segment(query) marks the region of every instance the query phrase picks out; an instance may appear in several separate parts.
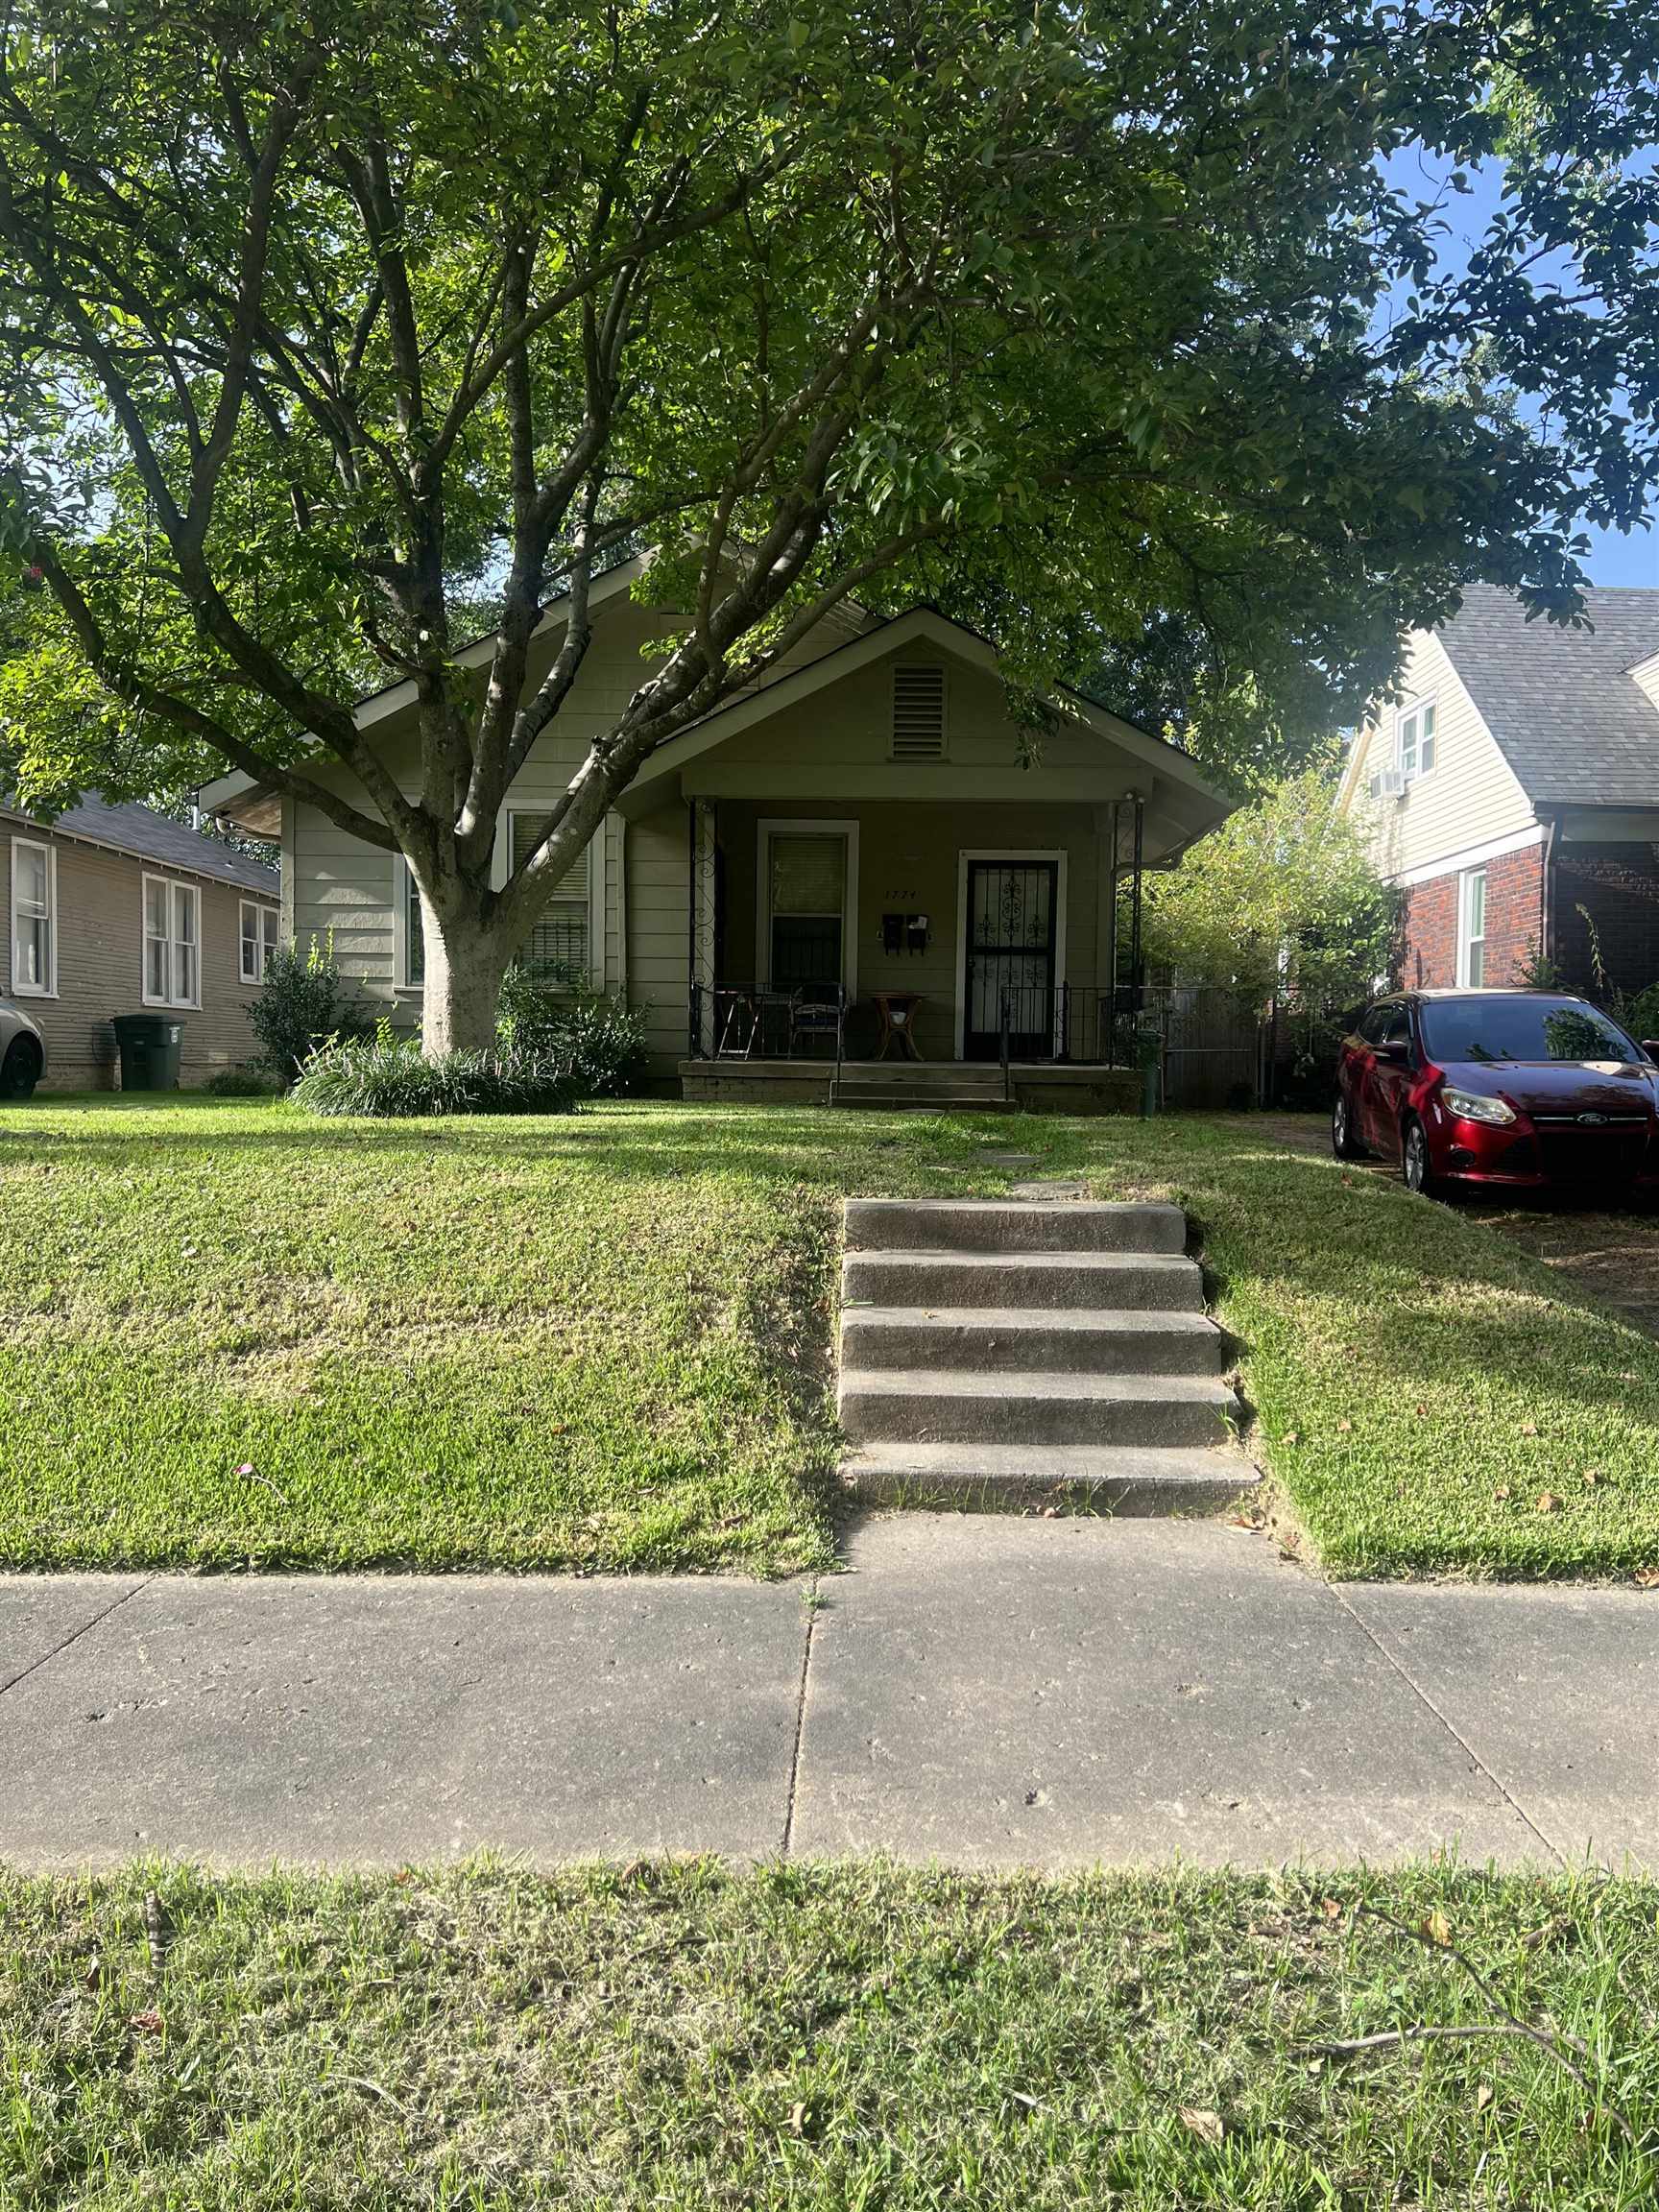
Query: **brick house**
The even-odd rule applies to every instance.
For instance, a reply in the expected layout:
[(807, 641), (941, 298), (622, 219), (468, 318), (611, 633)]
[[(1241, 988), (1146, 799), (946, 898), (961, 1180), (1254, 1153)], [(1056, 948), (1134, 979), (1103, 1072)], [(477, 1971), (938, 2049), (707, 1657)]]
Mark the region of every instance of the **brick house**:
[(1556, 962), (1571, 986), (1597, 993), (1593, 943), (1598, 945), (1610, 988), (1634, 992), (1659, 980), (1659, 589), (1590, 589), (1582, 629), (1527, 619), (1519, 600), (1493, 587), (1473, 586), (1449, 623), (1409, 638), (1401, 697), (1360, 730), (1341, 785), (1344, 808), (1371, 824), (1379, 865), (1405, 895), (1397, 981), (1407, 986), (1509, 985), (1535, 950)]
[(109, 805), (90, 797), (45, 823), (0, 798), (0, 990), (37, 1021), (47, 1044), (47, 1090), (113, 1089), (116, 1077), (112, 1016), (150, 1010), (176, 1012), (183, 1027), (181, 1079), (186, 1086), (250, 1057), (254, 1046), (247, 1013), (262, 985), (265, 959), (279, 938), (278, 873), (216, 839), (133, 805)]

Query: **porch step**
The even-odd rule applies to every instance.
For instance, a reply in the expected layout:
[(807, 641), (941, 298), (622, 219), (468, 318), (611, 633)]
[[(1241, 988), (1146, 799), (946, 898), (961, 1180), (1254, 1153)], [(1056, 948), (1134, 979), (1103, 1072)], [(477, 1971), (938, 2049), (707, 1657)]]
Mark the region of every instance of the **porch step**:
[(848, 1309), (842, 1321), (841, 1358), (850, 1369), (973, 1368), (1003, 1373), (1035, 1370), (1060, 1373), (1218, 1375), (1222, 1365), (1222, 1334), (1209, 1316), (1189, 1310), (1116, 1311), (1100, 1310), (890, 1307)]
[(894, 1089), (981, 1091), (999, 1094), (1003, 1087), (1003, 1072), (998, 1062), (929, 1062), (893, 1058), (871, 1061), (843, 1060), (839, 1069), (842, 1082)]
[(1022, 1443), (1114, 1443), (1131, 1445), (1186, 1445), (1217, 1443), (1227, 1434), (1225, 1414), (1234, 1405), (1232, 1391), (1216, 1377), (1166, 1374), (1114, 1374), (1053, 1370), (995, 1371), (913, 1368), (843, 1371), (839, 1402), (841, 1427), (854, 1439)]
[(1203, 1310), (1202, 1282), (1196, 1262), (1180, 1254), (1106, 1251), (1021, 1251), (971, 1252), (932, 1249), (917, 1251), (848, 1251), (843, 1261), (843, 1300), (846, 1305), (1051, 1309)]
[(1256, 1472), (1226, 1443), (1236, 1400), (1223, 1376), (1223, 1336), (1205, 1312), (1200, 1269), (1186, 1253), (1187, 1219), (1175, 1206), (1086, 1201), (853, 1199), (846, 1202), (839, 1409), (852, 1448), (840, 1471), (847, 1487), (861, 1499), (986, 1503), (1072, 1491), (1123, 1511), (1207, 1509), (1252, 1486)]
[(1234, 1448), (1023, 1445), (882, 1441), (862, 1444), (843, 1460), (839, 1478), (848, 1494), (864, 1503), (907, 1506), (1002, 1507), (1070, 1499), (1130, 1517), (1213, 1512), (1246, 1494), (1261, 1481), (1256, 1468)]
[(1183, 1254), (1186, 1240), (1186, 1215), (1175, 1205), (1070, 1200), (1022, 1203), (1009, 1200), (897, 1199), (849, 1199), (844, 1206), (848, 1248), (866, 1254), (877, 1252), (1032, 1253), (1047, 1251)]

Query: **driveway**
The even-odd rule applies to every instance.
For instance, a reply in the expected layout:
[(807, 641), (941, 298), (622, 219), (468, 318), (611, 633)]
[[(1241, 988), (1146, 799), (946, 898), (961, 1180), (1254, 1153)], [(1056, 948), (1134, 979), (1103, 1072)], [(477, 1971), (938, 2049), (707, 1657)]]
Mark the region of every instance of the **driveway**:
[(971, 1866), (1390, 1861), (1442, 1849), (1475, 1862), (1659, 1865), (1659, 1599), (1584, 1588), (1324, 1585), (1282, 1558), (1268, 1538), (1223, 1523), (898, 1515), (868, 1522), (852, 1535), (849, 1573), (816, 1586), (683, 1579), (0, 1577), (0, 1856), (36, 1867), (105, 1863), (154, 1851), (235, 1865), (291, 1863), (386, 1865), (493, 1848), (542, 1861), (664, 1850), (813, 1856), (873, 1851)]

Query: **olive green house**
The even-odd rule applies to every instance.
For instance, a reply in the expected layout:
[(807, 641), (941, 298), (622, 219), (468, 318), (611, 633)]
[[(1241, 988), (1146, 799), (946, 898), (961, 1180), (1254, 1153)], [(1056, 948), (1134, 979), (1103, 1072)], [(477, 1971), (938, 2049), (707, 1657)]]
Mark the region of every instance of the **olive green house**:
[[(997, 1088), (1057, 1106), (1115, 1103), (1136, 981), (1140, 871), (1168, 863), (1229, 811), (1184, 753), (1071, 691), (1055, 694), (1034, 738), (1011, 719), (993, 648), (973, 632), (920, 605), (892, 619), (844, 609), (759, 685), (680, 733), (650, 758), (538, 925), (527, 950), (647, 1010), (655, 1076), (695, 1097), (850, 1098), (904, 1086), (944, 1096)], [(234, 777), (203, 793), (204, 805), (280, 843), (283, 929), (300, 942), (329, 938), (342, 970), (401, 1024), (418, 1022), (421, 985), (421, 911), (403, 862), (356, 840), (319, 812)], [(677, 619), (637, 600), (633, 563), (593, 588), (591, 643), (571, 695), (512, 788), (496, 850), (503, 876), (598, 734), (616, 719)], [(391, 764), (414, 756), (412, 685), (369, 697), (356, 711)], [(557, 601), (541, 618), (529, 682), (541, 676), (564, 626)], [(482, 667), (492, 651), (487, 638), (462, 656)]]

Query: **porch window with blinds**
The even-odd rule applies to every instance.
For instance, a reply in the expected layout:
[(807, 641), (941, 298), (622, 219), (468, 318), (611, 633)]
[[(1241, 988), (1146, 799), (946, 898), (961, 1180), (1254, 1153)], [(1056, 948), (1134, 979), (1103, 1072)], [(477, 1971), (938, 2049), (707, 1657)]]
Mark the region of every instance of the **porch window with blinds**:
[(843, 948), (847, 844), (841, 834), (781, 833), (771, 837), (769, 859), (771, 988), (781, 991), (810, 988), (832, 990), (839, 986), (844, 972)]
[[(537, 921), (523, 952), (531, 970), (547, 980), (586, 987), (591, 978), (590, 906), (592, 846), (590, 842), (558, 884), (550, 902)], [(510, 818), (510, 852), (512, 871), (516, 873), (544, 833), (550, 815), (514, 813)]]

